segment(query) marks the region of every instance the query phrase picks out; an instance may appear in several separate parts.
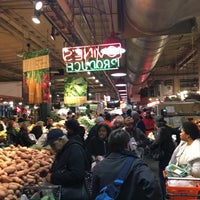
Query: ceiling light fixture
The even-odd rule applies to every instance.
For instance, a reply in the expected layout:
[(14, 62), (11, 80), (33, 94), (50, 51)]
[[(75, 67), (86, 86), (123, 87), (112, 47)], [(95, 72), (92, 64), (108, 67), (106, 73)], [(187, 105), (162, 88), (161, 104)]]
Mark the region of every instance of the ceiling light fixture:
[(52, 40), (55, 40), (55, 29), (52, 25), (51, 34), (50, 36)]
[(120, 83), (116, 84), (116, 87), (125, 87), (127, 85), (124, 83)]
[(127, 73), (125, 73), (125, 71), (121, 68), (114, 70), (113, 71), (111, 74), (111, 76), (116, 77), (122, 77), (127, 75)]
[(101, 52), (102, 53), (107, 55), (114, 54), (122, 54), (126, 52), (125, 48), (123, 48), (121, 40), (116, 36), (114, 32), (111, 32), (110, 37), (106, 38), (103, 42), (103, 44), (108, 45), (106, 46), (100, 50)]
[(116, 54), (114, 55), (121, 54), (122, 54), (126, 52), (125, 48), (123, 47), (122, 42), (119, 37), (117, 37), (114, 31), (114, 26), (112, 12), (112, 1), (110, 1), (110, 14), (111, 28), (112, 32), (111, 30), (110, 36), (103, 41), (103, 44), (107, 45), (99, 51), (104, 54), (109, 55)]
[(35, 10), (41, 10), (43, 6), (43, 2), (41, 1), (35, 1)]
[(127, 84), (124, 78), (120, 77), (121, 78), (117, 79), (116, 83), (115, 81), (115, 86), (118, 87), (124, 87), (119, 89), (126, 89)]
[(32, 21), (36, 24), (40, 24), (40, 21), (41, 23), (39, 16), (40, 18), (41, 12), (36, 10), (34, 12), (34, 16), (32, 17)]

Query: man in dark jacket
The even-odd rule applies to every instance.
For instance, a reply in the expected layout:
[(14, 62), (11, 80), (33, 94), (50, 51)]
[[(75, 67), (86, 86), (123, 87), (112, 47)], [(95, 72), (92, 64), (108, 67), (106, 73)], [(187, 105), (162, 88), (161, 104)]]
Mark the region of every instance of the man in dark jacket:
[[(62, 185), (62, 193), (61, 200), (69, 200), (74, 199), (77, 192), (81, 194), (82, 190), (82, 186), (84, 185), (84, 180), (85, 172), (89, 167), (85, 153), (81, 143), (74, 139), (69, 139), (66, 137), (61, 129), (51, 129), (47, 136), (47, 141), (46, 145), (49, 144), (56, 153), (56, 157), (54, 162), (50, 171), (46, 177), (47, 182), (57, 185)], [(87, 200), (89, 199), (83, 196), (75, 199), (80, 200)], [(77, 190), (78, 187), (81, 190)]]
[(134, 200), (132, 199), (141, 200), (157, 200), (161, 197), (161, 193), (160, 188), (156, 180), (152, 171), (142, 159), (137, 157), (135, 153), (131, 151), (129, 146), (130, 136), (124, 129), (119, 129), (112, 132), (109, 137), (108, 142), (109, 142), (110, 154), (100, 162), (94, 167), (93, 175), (93, 188), (92, 199), (95, 199), (101, 189), (105, 186), (109, 184), (118, 177), (126, 159), (129, 155), (134, 157), (133, 163), (130, 170), (128, 175), (122, 187), (119, 195), (116, 200)]
[(165, 121), (163, 116), (156, 116), (155, 119), (155, 124), (156, 130), (155, 135), (155, 139), (151, 145), (150, 146), (150, 147), (152, 151), (156, 150), (163, 153), (162, 157), (159, 160), (158, 165), (160, 182), (161, 187), (163, 194), (164, 197), (166, 192), (165, 189), (165, 179), (163, 176), (163, 171), (168, 164), (171, 158), (172, 154), (175, 149), (176, 146), (174, 141), (173, 140), (172, 135), (178, 131), (168, 126)]

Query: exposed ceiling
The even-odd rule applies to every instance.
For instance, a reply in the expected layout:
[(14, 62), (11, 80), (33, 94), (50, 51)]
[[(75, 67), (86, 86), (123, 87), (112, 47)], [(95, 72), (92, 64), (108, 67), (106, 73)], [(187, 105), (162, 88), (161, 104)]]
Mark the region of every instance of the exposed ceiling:
[[(30, 0), (1, 0), (0, 7), (0, 36), (1, 40), (0, 51), (0, 81), (22, 81), (22, 57), (19, 56), (25, 52), (29, 52), (42, 49), (48, 47), (50, 50), (52, 78), (52, 86), (54, 94), (63, 92), (63, 78), (70, 75), (66, 73), (65, 66), (62, 59), (62, 53), (61, 49), (65, 46), (76, 46), (102, 43), (104, 39), (110, 35), (113, 28), (116, 35), (120, 37), (127, 50), (121, 61), (121, 65), (128, 74), (125, 80), (128, 84), (129, 97), (134, 97), (141, 88), (153, 86), (162, 80), (171, 82), (170, 81), (177, 77), (188, 80), (198, 78), (199, 54), (199, 44), (200, 40), (199, 23), (200, 9), (198, 6), (198, 0), (173, 0), (169, 1), (151, 0), (80, 0), (43, 0), (45, 5), (41, 17), (40, 15), (41, 23), (38, 25), (34, 24), (31, 19), (34, 13), (34, 2)], [(72, 76), (88, 76), (89, 90), (92, 94), (99, 93), (102, 95), (109, 95), (114, 98), (118, 98), (119, 94), (115, 84), (117, 78), (110, 77), (110, 71), (92, 72), (104, 86), (103, 88), (86, 74), (80, 73)], [(53, 26), (56, 30), (55, 41), (51, 40), (50, 35)]]

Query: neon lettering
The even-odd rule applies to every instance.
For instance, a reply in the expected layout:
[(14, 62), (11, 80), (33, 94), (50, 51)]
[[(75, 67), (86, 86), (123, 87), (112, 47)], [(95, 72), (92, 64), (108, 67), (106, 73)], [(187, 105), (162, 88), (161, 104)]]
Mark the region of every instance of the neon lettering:
[[(120, 48), (122, 44), (118, 43), (113, 43), (115, 44), (99, 45), (84, 46), (74, 47), (70, 47), (66, 48), (66, 47), (62, 49), (62, 53), (63, 59), (66, 64), (66, 66), (67, 72), (72, 73), (76, 72), (95, 71), (106, 70), (110, 70), (119, 68), (120, 63), (119, 60), (122, 56), (119, 51), (115, 50)], [(112, 51), (109, 52), (105, 51), (106, 52), (100, 51), (105, 48), (110, 49), (107, 47), (111, 47)]]

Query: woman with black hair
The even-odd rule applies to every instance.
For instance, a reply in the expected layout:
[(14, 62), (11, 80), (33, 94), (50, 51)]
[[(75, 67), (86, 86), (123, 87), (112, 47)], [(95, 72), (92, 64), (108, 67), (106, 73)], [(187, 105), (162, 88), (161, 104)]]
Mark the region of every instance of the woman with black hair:
[(101, 123), (103, 124), (99, 124), (97, 128), (97, 135), (93, 136), (87, 146), (87, 148), (89, 152), (92, 156), (94, 160), (95, 160), (101, 156), (101, 158), (105, 156), (108, 152), (108, 142), (107, 140), (109, 135), (111, 131), (111, 129), (107, 124)]
[(179, 145), (178, 145), (173, 153), (173, 154), (169, 163), (170, 164), (175, 164), (179, 166), (189, 166), (187, 167), (191, 168), (191, 174), (192, 176), (200, 178), (200, 133), (198, 129), (198, 126), (192, 122), (184, 122), (181, 129), (180, 137), (181, 141)]
[(84, 142), (84, 140), (85, 131), (84, 127), (79, 124), (78, 120), (77, 120), (73, 118), (69, 119), (65, 121), (65, 126), (67, 131), (67, 135), (70, 140), (72, 138), (77, 140), (82, 143)]

